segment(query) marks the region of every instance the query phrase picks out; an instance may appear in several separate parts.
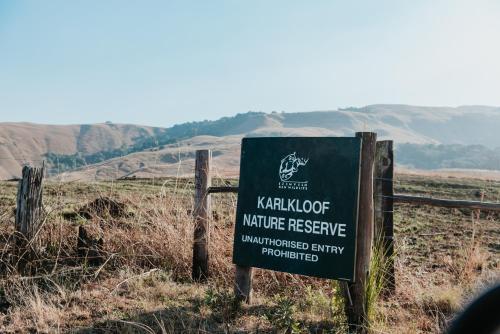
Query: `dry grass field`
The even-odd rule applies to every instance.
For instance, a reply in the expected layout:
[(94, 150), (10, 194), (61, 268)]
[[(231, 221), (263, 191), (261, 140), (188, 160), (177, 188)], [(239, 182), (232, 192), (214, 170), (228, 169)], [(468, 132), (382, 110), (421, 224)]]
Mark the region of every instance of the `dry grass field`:
[[(191, 214), (193, 189), (191, 179), (163, 179), (85, 183), (46, 182), (44, 189), (45, 218), (41, 229), (31, 246), (36, 250), (27, 266), (28, 273), (19, 274), (15, 269), (12, 253), (16, 183), (0, 182), (0, 328), (2, 333), (40, 332), (45, 333), (116, 333), (280, 332), (295, 333), (306, 332), (347, 333), (340, 294), (340, 283), (269, 271), (257, 270), (255, 281), (255, 304), (248, 306), (235, 303), (232, 295), (233, 267), (231, 263), (233, 225), (235, 213), (236, 197), (233, 193), (212, 195), (214, 215), (211, 227), (211, 279), (203, 284), (193, 282), (190, 277), (193, 229)], [(372, 333), (440, 333), (453, 316), (472, 298), (487, 286), (500, 280), (500, 214), (397, 204), (395, 209), (396, 265), (397, 294), (388, 298), (380, 297), (373, 303), (370, 324)], [(484, 191), (488, 201), (500, 201), (500, 182), (458, 178), (398, 175), (395, 186), (398, 193), (427, 194), (438, 197), (475, 199), (476, 191)], [(103, 239), (98, 259), (77, 253), (77, 230), (82, 224), (95, 239)], [(119, 210), (92, 210), (84, 206), (97, 198), (110, 198), (118, 204)]]

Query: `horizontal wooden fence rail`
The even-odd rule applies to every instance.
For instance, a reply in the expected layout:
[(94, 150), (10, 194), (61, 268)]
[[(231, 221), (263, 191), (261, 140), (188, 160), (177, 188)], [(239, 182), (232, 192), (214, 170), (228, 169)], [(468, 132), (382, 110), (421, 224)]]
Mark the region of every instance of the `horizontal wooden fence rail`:
[(450, 208), (460, 208), (477, 209), (491, 211), (500, 211), (500, 203), (486, 202), (472, 201), (462, 200), (442, 199), (427, 197), (396, 194), (392, 197), (394, 201), (399, 203), (420, 204), (426, 205), (443, 207)]
[(210, 187), (209, 186), (208, 191), (209, 195), (211, 193), (237, 193), (238, 191), (238, 186), (219, 186), (217, 187)]

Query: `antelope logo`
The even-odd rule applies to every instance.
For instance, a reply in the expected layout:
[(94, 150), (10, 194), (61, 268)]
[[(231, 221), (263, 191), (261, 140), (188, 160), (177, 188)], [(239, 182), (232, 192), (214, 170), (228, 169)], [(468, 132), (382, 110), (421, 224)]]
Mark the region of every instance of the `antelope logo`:
[(296, 151), (284, 157), (281, 161), (279, 171), (280, 181), (281, 179), (280, 187), (287, 184), (287, 188), (292, 187), (290, 188), (297, 189), (307, 189), (307, 181), (289, 181), (292, 177), (298, 170), (300, 166), (305, 166), (308, 162), (309, 159), (299, 158), (296, 155)]
[(299, 167), (307, 165), (308, 159), (301, 158), (297, 158), (296, 156), (296, 152), (293, 153), (288, 155), (281, 160), (281, 164), (280, 166), (279, 173), (281, 181), (287, 181), (297, 172)]

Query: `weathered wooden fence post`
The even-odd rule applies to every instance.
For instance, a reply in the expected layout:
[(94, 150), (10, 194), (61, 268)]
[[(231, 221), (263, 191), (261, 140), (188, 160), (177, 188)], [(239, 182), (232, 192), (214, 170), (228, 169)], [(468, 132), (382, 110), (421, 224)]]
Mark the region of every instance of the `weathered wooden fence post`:
[(22, 178), (19, 182), (16, 204), (17, 206), (15, 219), (16, 235), (15, 242), (19, 258), (17, 263), (19, 270), (24, 270), (25, 258), (30, 253), (26, 248), (37, 233), (41, 223), (42, 211), (42, 194), (43, 186), (44, 166), (38, 168), (36, 167), (24, 166), (22, 170)]
[(374, 212), (373, 197), (373, 173), (376, 144), (376, 133), (366, 132), (357, 132), (355, 136), (361, 138), (362, 142), (360, 180), (358, 214), (356, 260), (356, 280), (353, 284), (348, 284), (344, 291), (346, 295), (346, 312), (349, 324), (357, 330), (365, 333), (367, 316), (366, 309), (366, 295), (365, 290), (369, 273), (373, 235)]
[(211, 176), (210, 167), (212, 154), (210, 150), (197, 150), (195, 164), (195, 181), (194, 214), (195, 225), (194, 230), (193, 256), (192, 273), (193, 280), (205, 280), (209, 275), (209, 222), (211, 214), (211, 208), (210, 197), (208, 190), (211, 185)]
[(394, 293), (395, 289), (394, 256), (394, 242), (393, 213), (394, 202), (393, 198), (394, 192), (393, 182), (394, 172), (394, 164), (393, 141), (379, 141), (376, 145), (376, 149), (374, 179), (375, 229), (374, 238), (382, 238), (382, 251), (386, 261), (385, 284), (383, 290), (384, 295)]

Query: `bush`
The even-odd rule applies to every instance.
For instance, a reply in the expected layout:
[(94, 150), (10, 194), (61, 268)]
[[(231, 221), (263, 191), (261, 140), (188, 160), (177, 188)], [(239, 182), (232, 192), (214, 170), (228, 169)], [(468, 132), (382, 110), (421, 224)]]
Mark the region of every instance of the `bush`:
[(275, 307), (266, 313), (265, 316), (270, 323), (275, 327), (287, 333), (301, 333), (300, 323), (295, 319), (296, 307), (292, 299), (286, 296), (275, 295), (274, 299)]

